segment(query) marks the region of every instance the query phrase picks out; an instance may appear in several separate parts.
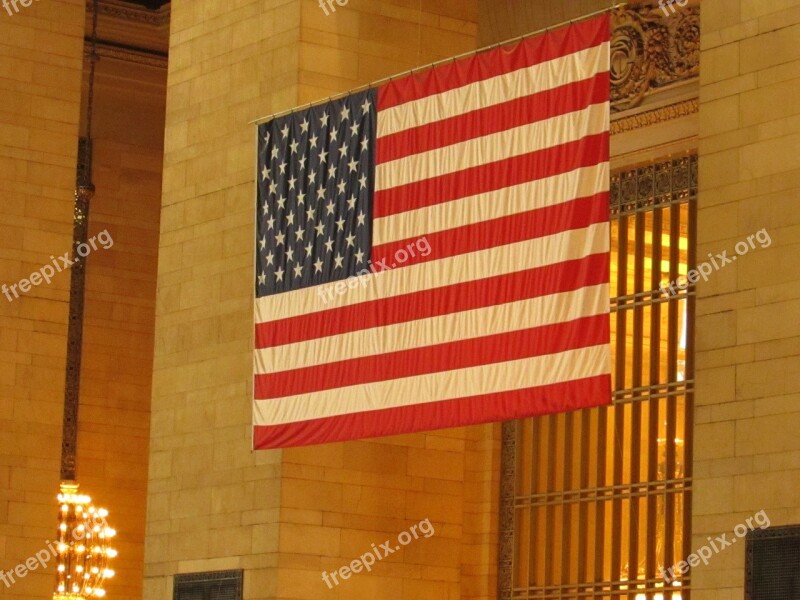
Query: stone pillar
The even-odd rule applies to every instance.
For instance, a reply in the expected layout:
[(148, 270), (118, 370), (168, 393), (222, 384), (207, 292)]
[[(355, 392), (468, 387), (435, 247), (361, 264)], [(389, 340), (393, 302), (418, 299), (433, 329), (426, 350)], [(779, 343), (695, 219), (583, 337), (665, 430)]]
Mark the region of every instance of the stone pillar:
[[(316, 1), (242, 0), (231, 4), (210, 0), (172, 0), (172, 10), (158, 282), (145, 583), (145, 598), (169, 598), (174, 573), (245, 568), (245, 599), (317, 599), (330, 593), (321, 572), (335, 570), (422, 520), (429, 518), (437, 534), (413, 543), (379, 565), (368, 575), (356, 575), (339, 587), (338, 595), (356, 600), (378, 597), (413, 600), (491, 597), (491, 554), (477, 552), (475, 544), (490, 543), (494, 531), (488, 521), (495, 498), (492, 477), (475, 471), (495, 469), (493, 428), (463, 429), (284, 451), (250, 452), (252, 373), (252, 294), (255, 144), (251, 119), (323, 98), (398, 72), (475, 48), (476, 3), (451, 0), (397, 3), (386, 0), (350, 0), (322, 9)], [(475, 515), (475, 524), (465, 525), (465, 514)]]
[[(800, 2), (773, 3), (754, 0), (703, 0), (701, 13), (702, 35), (700, 110), (700, 189), (698, 207), (698, 262), (725, 251), (732, 261), (697, 286), (697, 368), (694, 465), (693, 548), (704, 546), (707, 537), (726, 533), (731, 540), (734, 528), (763, 509), (773, 525), (800, 523), (800, 335), (800, 213), (800, 60)], [(745, 542), (741, 538), (692, 572), (693, 600), (715, 600), (743, 596)], [(765, 231), (749, 245), (747, 237)]]

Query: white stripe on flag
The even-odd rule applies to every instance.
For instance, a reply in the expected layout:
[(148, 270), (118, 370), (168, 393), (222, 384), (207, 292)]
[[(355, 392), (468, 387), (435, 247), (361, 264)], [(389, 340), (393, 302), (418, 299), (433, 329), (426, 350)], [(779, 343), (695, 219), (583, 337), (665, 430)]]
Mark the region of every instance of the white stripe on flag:
[(575, 199), (594, 195), (608, 190), (609, 174), (608, 163), (604, 162), (593, 166), (579, 168), (569, 172), (493, 191), (400, 213), (377, 219), (373, 223), (373, 245), (379, 245), (401, 240), (418, 238), (435, 232), (453, 229), (531, 210), (553, 206)]
[(609, 127), (609, 106), (606, 101), (583, 109), (463, 142), (398, 159), (376, 166), (375, 181), (375, 190), (380, 191), (461, 171), (578, 140), (587, 136), (607, 131)]
[(563, 322), (609, 312), (609, 289), (607, 283), (576, 290), (527, 299), (494, 306), (364, 330), (256, 351), (255, 374), (268, 374), (341, 361), (504, 333)]
[(341, 296), (335, 295), (335, 304), (324, 305), (317, 290), (327, 288), (330, 284), (296, 290), (289, 294), (276, 294), (256, 299), (256, 323), (265, 323), (379, 299), (502, 275), (536, 267), (551, 265), (609, 251), (609, 222), (603, 222), (580, 229), (566, 231), (551, 235), (405, 267), (384, 272), (378, 276), (371, 276), (364, 286), (357, 286)]
[(541, 92), (592, 77), (598, 73), (609, 70), (609, 42), (508, 73), (499, 75), (444, 92), (408, 102), (401, 105), (381, 110), (378, 122), (377, 133), (378, 137), (394, 134), (403, 130), (428, 124), (531, 95), (532, 91)]
[(553, 354), (385, 381), (375, 382), (275, 399), (255, 401), (254, 411), (255, 425), (276, 425), (375, 410), (385, 409), (515, 390), (575, 380), (609, 373), (608, 346), (603, 344)]

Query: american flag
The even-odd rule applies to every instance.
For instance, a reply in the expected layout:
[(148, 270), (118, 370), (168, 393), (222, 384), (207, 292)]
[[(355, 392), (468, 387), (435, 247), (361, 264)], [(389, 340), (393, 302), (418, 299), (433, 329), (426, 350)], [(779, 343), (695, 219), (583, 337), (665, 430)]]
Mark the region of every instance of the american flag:
[(389, 82), (385, 85), (277, 118), (259, 125), (255, 298), (254, 447), (258, 449), (314, 444), (512, 419), (609, 403), (609, 226), (608, 222), (609, 62), (609, 20), (607, 15)]

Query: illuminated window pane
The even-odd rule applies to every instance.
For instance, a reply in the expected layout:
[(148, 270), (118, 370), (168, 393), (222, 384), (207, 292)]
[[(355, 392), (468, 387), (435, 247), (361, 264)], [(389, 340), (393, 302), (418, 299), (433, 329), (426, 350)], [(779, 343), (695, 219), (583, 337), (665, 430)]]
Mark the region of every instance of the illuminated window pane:
[(671, 296), (658, 289), (683, 277), (694, 262), (694, 229), (697, 170), (697, 155), (678, 158), (612, 174), (611, 238), (611, 323), (613, 406), (522, 420), (513, 424), (513, 540), (510, 565), (510, 590), (501, 588), (504, 599), (549, 599), (564, 598), (652, 600), (688, 600), (690, 592), (689, 575), (666, 589), (659, 573), (690, 554), (689, 546), (691, 419), (693, 391), (692, 335), (694, 312), (694, 288), (690, 285)]

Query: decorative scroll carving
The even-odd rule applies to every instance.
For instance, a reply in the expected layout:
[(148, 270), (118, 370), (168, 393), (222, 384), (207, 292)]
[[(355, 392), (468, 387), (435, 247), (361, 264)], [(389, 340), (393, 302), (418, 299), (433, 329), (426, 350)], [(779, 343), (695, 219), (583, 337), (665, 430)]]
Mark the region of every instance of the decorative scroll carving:
[(665, 86), (699, 76), (700, 35), (699, 6), (675, 7), (675, 11), (667, 17), (659, 6), (644, 6), (638, 5), (616, 10), (613, 14), (613, 29), (611, 43), (611, 102), (612, 112), (624, 111), (639, 106), (647, 95)]

